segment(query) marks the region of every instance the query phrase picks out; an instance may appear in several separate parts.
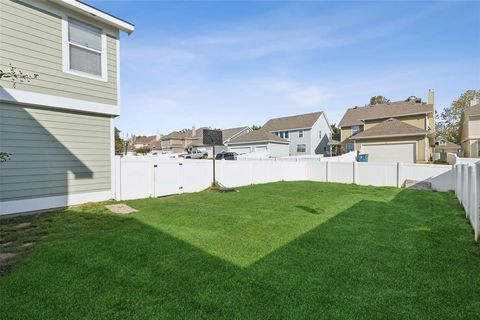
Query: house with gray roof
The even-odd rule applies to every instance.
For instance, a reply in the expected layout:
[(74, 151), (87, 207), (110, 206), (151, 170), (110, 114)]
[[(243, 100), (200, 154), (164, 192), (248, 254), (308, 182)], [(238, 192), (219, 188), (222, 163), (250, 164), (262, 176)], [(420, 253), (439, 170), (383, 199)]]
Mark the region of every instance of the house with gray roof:
[(289, 142), (289, 155), (302, 155), (325, 154), (329, 149), (329, 141), (331, 137), (332, 131), (331, 127), (326, 117), (324, 112), (315, 112), (313, 113), (303, 114), (283, 117), (270, 119), (262, 126), (261, 130), (271, 133)]
[(255, 152), (267, 152), (272, 157), (283, 157), (289, 155), (289, 141), (274, 134), (263, 130), (256, 130), (232, 139), (226, 143), (229, 152), (235, 152), (238, 154), (245, 154)]
[(339, 124), (341, 132), (340, 137), (340, 142), (343, 152), (356, 151), (363, 154), (368, 154), (368, 162), (402, 162), (406, 163), (425, 162), (429, 160), (435, 144), (434, 136), (435, 130), (434, 90), (430, 90), (428, 96), (428, 104), (415, 97), (410, 97), (405, 100), (361, 107), (356, 107), (348, 109)]

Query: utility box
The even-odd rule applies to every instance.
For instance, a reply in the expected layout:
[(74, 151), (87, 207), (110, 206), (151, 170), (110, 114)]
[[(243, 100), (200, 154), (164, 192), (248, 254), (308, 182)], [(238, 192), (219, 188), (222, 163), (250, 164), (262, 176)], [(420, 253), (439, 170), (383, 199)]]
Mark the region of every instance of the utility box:
[(368, 154), (359, 154), (358, 157), (358, 162), (368, 162)]

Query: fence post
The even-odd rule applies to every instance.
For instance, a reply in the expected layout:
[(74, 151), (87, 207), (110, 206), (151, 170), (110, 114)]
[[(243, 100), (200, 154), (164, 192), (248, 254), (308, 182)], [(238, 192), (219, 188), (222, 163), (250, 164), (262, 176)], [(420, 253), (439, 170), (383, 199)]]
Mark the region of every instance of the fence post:
[(325, 166), (326, 170), (326, 182), (329, 182), (329, 161), (326, 161), (326, 168)]
[(475, 197), (476, 201), (474, 205), (474, 221), (475, 227), (474, 225), (475, 235), (475, 241), (478, 242), (480, 241), (480, 162), (475, 163), (475, 173), (476, 173), (474, 177), (475, 181), (475, 193), (476, 191)]
[(353, 163), (353, 172), (352, 181), (353, 179), (352, 183), (354, 184), (357, 184), (357, 163), (355, 160)]
[(400, 188), (401, 187), (400, 176), (400, 164), (401, 163), (397, 162), (396, 167), (397, 171), (396, 169), (397, 177), (397, 188)]

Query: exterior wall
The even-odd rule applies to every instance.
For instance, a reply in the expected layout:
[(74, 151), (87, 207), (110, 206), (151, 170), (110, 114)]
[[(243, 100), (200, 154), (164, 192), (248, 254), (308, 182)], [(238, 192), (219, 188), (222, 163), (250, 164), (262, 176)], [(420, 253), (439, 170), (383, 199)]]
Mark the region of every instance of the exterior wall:
[[(10, 160), (0, 165), (0, 202), (59, 196), (91, 193), (105, 191), (111, 191), (111, 162), (113, 153), (111, 117), (87, 114), (39, 109), (4, 103), (0, 103), (0, 150), (11, 154)], [(106, 198), (98, 200), (105, 200), (111, 197), (111, 193)], [(90, 198), (85, 201), (95, 201)]]
[[(399, 117), (394, 117), (397, 119), (403, 122), (414, 126), (422, 129), (427, 130), (425, 126), (426, 122), (426, 117), (423, 113), (423, 115), (418, 115)], [(365, 123), (365, 130), (367, 130), (385, 121), (386, 119), (385, 117), (384, 119), (366, 120)]]
[(472, 140), (467, 140), (462, 143), (462, 148), (464, 157), (471, 158), (479, 158), (478, 153), (479, 152), (478, 147), (478, 143), (480, 140), (480, 139), (470, 139)]
[(289, 156), (289, 154), (290, 146), (287, 144), (269, 143), (267, 147), (267, 149), (271, 157), (284, 157)]
[(267, 151), (270, 155), (272, 157), (284, 157), (289, 155), (289, 148), (290, 148), (288, 144), (284, 144), (267, 142), (260, 142), (258, 143), (249, 143), (229, 145), (228, 147), (228, 151), (230, 151), (235, 152), (235, 148), (249, 148), (250, 152), (254, 152), (256, 147), (267, 147)]
[[(48, 1), (48, 6), (57, 13), (51, 13), (17, 1), (4, 0), (0, 2), (0, 36), (1, 40), (0, 53), (0, 67), (3, 71), (10, 63), (25, 73), (39, 73), (39, 78), (26, 84), (17, 83), (16, 89), (38, 93), (112, 105), (118, 105), (117, 92), (117, 44), (118, 32), (104, 25), (100, 25), (83, 16), (59, 7)], [(107, 34), (106, 38), (107, 46), (107, 82), (88, 78), (63, 72), (62, 43), (62, 12), (83, 21), (102, 27)], [(12, 90), (12, 82), (7, 80), (1, 82), (2, 87)], [(32, 3), (46, 6), (46, 1), (40, 1)]]
[(368, 139), (364, 139), (356, 141), (355, 146), (355, 150), (361, 151), (362, 145), (365, 144), (386, 144), (393, 143), (391, 144), (398, 143), (416, 143), (416, 148), (415, 152), (416, 156), (416, 161), (427, 161), (429, 158), (429, 153), (426, 149), (426, 142), (428, 146), (428, 139), (424, 137), (394, 137), (396, 138)]
[[(312, 133), (310, 129), (307, 129), (303, 130), (303, 137), (299, 137), (299, 130), (297, 130), (289, 131), (289, 138), (286, 140), (289, 140), (290, 144), (289, 145), (289, 151), (290, 155), (306, 155), (310, 154), (310, 150), (312, 150), (312, 145), (311, 141)], [(304, 153), (298, 153), (297, 150), (297, 144), (305, 144), (306, 146), (306, 152)]]
[(317, 121), (312, 127), (311, 134), (311, 148), (309, 149), (310, 153), (308, 154), (323, 154), (329, 151), (329, 145), (328, 145), (330, 133), (331, 133), (331, 129), (328, 123), (324, 114), (322, 114)]

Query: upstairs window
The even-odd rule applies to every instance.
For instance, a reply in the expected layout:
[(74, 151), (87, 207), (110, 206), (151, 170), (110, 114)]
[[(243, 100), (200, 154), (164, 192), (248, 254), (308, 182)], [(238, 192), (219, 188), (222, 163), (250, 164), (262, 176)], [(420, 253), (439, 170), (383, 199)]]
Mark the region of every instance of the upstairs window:
[(303, 138), (304, 134), (304, 131), (303, 130), (299, 130), (298, 133), (299, 133), (299, 137), (302, 138)]
[(284, 132), (279, 132), (279, 136), (282, 138), (284, 138)]
[(297, 144), (297, 153), (302, 153), (306, 152), (306, 145), (304, 144)]
[(353, 126), (352, 127), (352, 135), (356, 135), (360, 130), (360, 127), (357, 125)]
[(69, 18), (66, 21), (64, 51), (64, 71), (79, 75), (98, 79), (106, 81), (106, 42), (105, 35), (101, 29), (73, 18)]
[(286, 131), (284, 133), (284, 138), (288, 139), (289, 137), (289, 133), (290, 132)]

